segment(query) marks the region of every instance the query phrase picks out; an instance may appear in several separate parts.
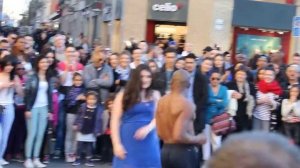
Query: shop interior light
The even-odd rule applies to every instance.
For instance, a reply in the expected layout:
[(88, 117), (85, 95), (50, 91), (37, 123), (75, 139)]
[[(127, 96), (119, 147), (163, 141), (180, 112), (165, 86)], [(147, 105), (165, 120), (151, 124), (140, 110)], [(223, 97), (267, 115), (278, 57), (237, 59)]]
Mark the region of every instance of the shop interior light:
[(280, 34), (284, 34), (284, 32), (283, 31), (279, 31), (276, 33)]

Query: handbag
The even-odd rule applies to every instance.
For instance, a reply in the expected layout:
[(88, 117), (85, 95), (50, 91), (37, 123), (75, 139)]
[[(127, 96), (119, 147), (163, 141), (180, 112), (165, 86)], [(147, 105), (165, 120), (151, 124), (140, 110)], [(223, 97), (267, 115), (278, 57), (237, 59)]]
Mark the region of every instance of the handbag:
[(236, 130), (236, 123), (229, 113), (225, 112), (212, 118), (211, 123), (211, 128), (213, 132), (217, 135), (225, 135)]

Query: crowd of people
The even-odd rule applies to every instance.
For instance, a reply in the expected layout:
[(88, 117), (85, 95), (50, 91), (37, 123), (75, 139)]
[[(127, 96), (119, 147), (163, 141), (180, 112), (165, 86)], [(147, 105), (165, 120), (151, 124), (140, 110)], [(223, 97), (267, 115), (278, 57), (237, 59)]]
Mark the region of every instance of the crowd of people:
[[(0, 166), (8, 165), (10, 161), (24, 162), (25, 168), (44, 167), (53, 159), (64, 158), (66, 162), (76, 166), (84, 162), (86, 166), (94, 166), (93, 161), (100, 156), (102, 161), (113, 162), (113, 167), (119, 168), (128, 167), (132, 168), (149, 167), (199, 167), (201, 161), (209, 160), (213, 152), (220, 148), (224, 139), (230, 134), (253, 130), (281, 133), (290, 139), (291, 143), (300, 145), (300, 82), (300, 54), (294, 54), (291, 64), (284, 64), (284, 54), (280, 51), (265, 53), (258, 53), (252, 57), (239, 53), (233, 55), (228, 51), (221, 51), (219, 47), (204, 47), (202, 55), (194, 55), (192, 44), (185, 43), (183, 50), (177, 50), (176, 45), (160, 44), (149, 44), (144, 41), (128, 44), (122, 53), (110, 52), (100, 45), (88, 46), (84, 40), (75, 46), (66, 40), (66, 36), (61, 33), (49, 35), (44, 31), (37, 37), (29, 35), (21, 36), (11, 31), (6, 37), (0, 37)], [(212, 130), (212, 119), (225, 113), (229, 113), (236, 123), (236, 130), (222, 136)]]

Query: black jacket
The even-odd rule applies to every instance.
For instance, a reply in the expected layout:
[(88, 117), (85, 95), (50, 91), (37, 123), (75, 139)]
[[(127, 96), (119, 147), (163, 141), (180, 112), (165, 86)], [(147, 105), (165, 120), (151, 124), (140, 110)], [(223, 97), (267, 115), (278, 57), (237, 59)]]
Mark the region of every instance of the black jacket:
[(207, 76), (202, 74), (200, 70), (200, 67), (197, 67), (195, 74), (193, 86), (193, 94), (194, 102), (196, 106), (196, 118), (194, 122), (194, 128), (196, 133), (201, 133), (205, 126), (205, 112), (206, 106), (208, 99), (208, 86), (209, 82)]
[[(37, 95), (38, 91), (39, 83), (39, 79), (37, 74), (32, 74), (28, 79), (25, 85), (25, 97), (24, 99), (26, 107), (26, 111), (31, 111), (36, 100)], [(51, 79), (49, 78), (47, 79), (48, 85), (48, 89), (47, 93), (48, 99), (48, 111), (51, 112), (52, 112), (52, 92), (53, 90), (51, 82), (50, 83)]]

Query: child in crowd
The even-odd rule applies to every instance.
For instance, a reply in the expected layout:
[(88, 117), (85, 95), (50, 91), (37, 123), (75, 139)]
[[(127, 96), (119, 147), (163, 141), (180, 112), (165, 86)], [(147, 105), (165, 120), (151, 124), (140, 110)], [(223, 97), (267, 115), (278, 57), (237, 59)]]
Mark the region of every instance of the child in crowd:
[(66, 128), (65, 149), (65, 158), (66, 162), (70, 163), (74, 162), (76, 158), (74, 154), (75, 154), (76, 150), (76, 141), (75, 136), (76, 138), (76, 133), (73, 129), (73, 124), (76, 118), (76, 116), (78, 109), (82, 103), (84, 103), (85, 98), (84, 94), (85, 90), (83, 84), (83, 79), (81, 74), (79, 73), (74, 73), (73, 78), (73, 86), (72, 86), (66, 90), (65, 104), (66, 116)]
[(93, 167), (94, 165), (91, 160), (93, 151), (93, 144), (94, 144), (96, 140), (96, 136), (99, 136), (102, 131), (102, 118), (103, 108), (99, 103), (98, 96), (97, 92), (93, 91), (89, 91), (86, 95), (86, 103), (82, 104), (80, 107), (75, 121), (73, 127), (74, 130), (77, 131), (76, 138), (77, 142), (77, 146), (76, 161), (72, 164), (75, 166), (80, 165), (80, 160), (82, 152), (85, 152), (86, 160), (86, 166)]
[(103, 129), (102, 129), (104, 133), (100, 137), (101, 151), (102, 161), (107, 162), (112, 162), (113, 155), (112, 144), (110, 134), (111, 136), (110, 129), (110, 123), (111, 113), (115, 96), (113, 95), (111, 95), (108, 99), (105, 104), (105, 108), (106, 108), (102, 115), (103, 123)]
[(299, 89), (299, 85), (294, 85), (290, 88), (289, 93), (289, 99), (284, 99), (282, 102), (281, 112), (282, 116), (283, 126), (284, 130), (284, 134), (289, 138), (296, 144), (299, 145), (300, 131), (300, 110)]

